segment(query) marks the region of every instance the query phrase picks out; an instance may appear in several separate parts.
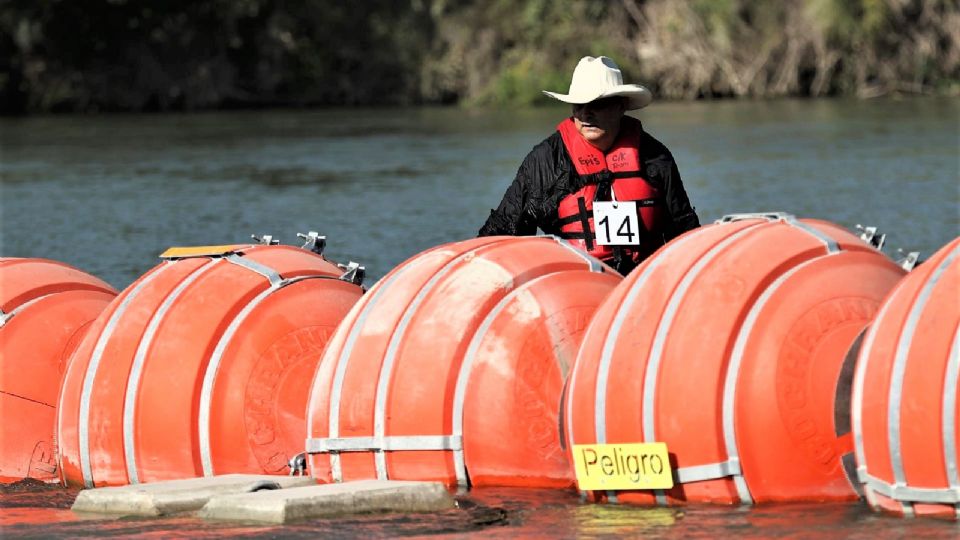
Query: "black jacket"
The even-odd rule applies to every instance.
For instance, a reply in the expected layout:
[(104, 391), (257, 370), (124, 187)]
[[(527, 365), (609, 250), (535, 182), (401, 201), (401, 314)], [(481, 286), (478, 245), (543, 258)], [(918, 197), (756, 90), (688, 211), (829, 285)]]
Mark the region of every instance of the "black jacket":
[[(534, 235), (538, 227), (546, 234), (559, 234), (558, 209), (560, 200), (582, 188), (586, 183), (577, 173), (564, 146), (559, 132), (555, 132), (532, 149), (523, 161), (512, 184), (508, 187), (498, 208), (494, 209), (479, 232), (479, 236), (506, 235)], [(666, 218), (662, 234), (664, 243), (686, 231), (699, 226), (699, 219), (689, 201), (681, 180), (677, 166), (670, 152), (662, 143), (643, 131), (639, 148), (641, 164), (645, 178), (664, 195)]]

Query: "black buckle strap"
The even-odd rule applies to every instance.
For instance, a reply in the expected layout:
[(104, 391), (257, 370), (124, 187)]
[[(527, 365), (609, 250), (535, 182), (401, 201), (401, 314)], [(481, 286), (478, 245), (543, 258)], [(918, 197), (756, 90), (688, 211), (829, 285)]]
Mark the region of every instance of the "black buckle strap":
[(591, 252), (594, 248), (594, 236), (590, 230), (589, 221), (589, 215), (587, 211), (584, 197), (578, 197), (578, 202), (579, 216), (581, 225), (587, 250)]
[(593, 201), (608, 201), (612, 200), (612, 194), (613, 174), (606, 170), (598, 173), (599, 179)]
[[(663, 200), (662, 198), (647, 198), (649, 199), (644, 199), (632, 201), (625, 201), (628, 202), (635, 202), (638, 207), (654, 207), (662, 204)], [(558, 219), (557, 224), (560, 226), (569, 225), (569, 224), (581, 222), (581, 218), (578, 212), (577, 214), (572, 214), (566, 217)]]
[(568, 225), (574, 223), (578, 223), (581, 221), (579, 213), (576, 213), (566, 217), (558, 219), (557, 224), (560, 226)]

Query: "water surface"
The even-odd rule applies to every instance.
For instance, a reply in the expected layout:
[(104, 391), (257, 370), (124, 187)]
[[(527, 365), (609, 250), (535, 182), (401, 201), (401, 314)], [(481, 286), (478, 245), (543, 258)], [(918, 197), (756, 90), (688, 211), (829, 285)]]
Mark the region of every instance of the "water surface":
[(861, 504), (799, 504), (740, 507), (697, 505), (669, 508), (643, 508), (582, 503), (575, 492), (484, 488), (457, 496), (459, 509), (429, 514), (386, 514), (310, 520), (283, 526), (209, 522), (188, 515), (159, 518), (117, 517), (75, 514), (69, 510), (76, 492), (61, 490), (43, 492), (0, 494), (0, 532), (10, 537), (29, 536), (52, 538), (105, 537), (204, 538), (370, 538), (403, 537), (507, 539), (518, 538), (752, 538), (831, 539), (922, 538), (927, 539), (956, 538), (960, 532), (957, 523), (931, 519), (901, 519), (872, 513)]
[[(329, 237), (327, 254), (337, 261), (356, 260), (367, 266), (371, 283), (408, 257), (435, 245), (474, 236), (530, 148), (551, 132), (567, 111), (559, 108), (502, 112), (449, 109), (368, 109), (0, 119), (0, 256), (44, 257), (67, 262), (123, 288), (155, 264), (157, 255), (169, 246), (242, 243), (252, 234), (272, 234), (286, 243), (296, 243), (295, 233), (316, 230)], [(960, 105), (956, 100), (919, 99), (898, 101), (791, 101), (656, 104), (638, 115), (650, 131), (674, 151), (691, 198), (704, 223), (730, 213), (782, 210), (851, 227), (858, 223), (880, 226), (888, 235), (888, 246), (930, 254), (960, 233)], [(698, 537), (737, 536), (791, 538), (958, 537), (957, 525), (928, 519), (906, 520), (874, 515), (862, 505), (797, 505), (745, 508), (695, 506), (681, 509), (643, 509), (581, 504), (574, 492), (507, 491), (472, 492), (458, 512), (421, 516), (385, 516), (313, 522), (279, 529), (205, 524), (194, 519), (84, 521), (69, 512), (72, 493), (0, 494), (0, 528), (9, 535), (76, 537), (138, 534), (189, 537), (214, 535), (284, 537), (422, 535), (585, 537)]]
[[(464, 111), (455, 108), (235, 112), (173, 115), (63, 116), (0, 120), (2, 155), (0, 162), (0, 255), (47, 258), (68, 262), (123, 288), (156, 263), (156, 256), (169, 246), (243, 243), (252, 234), (271, 234), (285, 243), (297, 243), (296, 233), (317, 230), (328, 237), (328, 255), (338, 261), (355, 260), (367, 266), (370, 283), (404, 260), (429, 247), (474, 236), (507, 187), (524, 155), (550, 132), (567, 111), (561, 108), (514, 111)], [(860, 223), (879, 226), (888, 236), (890, 249), (920, 250), (927, 256), (960, 233), (960, 106), (955, 99), (920, 99), (896, 101), (819, 100), (755, 102), (657, 103), (637, 114), (651, 133), (668, 145), (677, 159), (687, 190), (704, 223), (730, 213), (781, 210), (851, 226)]]

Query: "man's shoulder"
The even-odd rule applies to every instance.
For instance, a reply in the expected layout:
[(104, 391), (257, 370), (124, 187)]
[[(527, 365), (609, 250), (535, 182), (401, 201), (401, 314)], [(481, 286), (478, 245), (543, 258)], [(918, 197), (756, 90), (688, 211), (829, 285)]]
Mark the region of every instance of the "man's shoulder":
[(562, 145), (562, 140), (559, 131), (554, 131), (554, 132), (534, 146), (527, 155), (527, 159), (534, 158), (551, 158), (557, 155), (557, 151)]
[(644, 159), (652, 159), (673, 160), (672, 154), (666, 145), (652, 135), (644, 129), (640, 130), (640, 149)]
[(542, 173), (546, 171), (552, 171), (556, 169), (562, 155), (562, 141), (559, 132), (555, 131), (532, 148), (524, 159), (522, 167), (531, 173), (537, 172)]
[(675, 168), (675, 162), (673, 157), (667, 146), (657, 139), (640, 126), (640, 139), (639, 146), (640, 156), (648, 180), (659, 187), (663, 187), (670, 181), (671, 173)]

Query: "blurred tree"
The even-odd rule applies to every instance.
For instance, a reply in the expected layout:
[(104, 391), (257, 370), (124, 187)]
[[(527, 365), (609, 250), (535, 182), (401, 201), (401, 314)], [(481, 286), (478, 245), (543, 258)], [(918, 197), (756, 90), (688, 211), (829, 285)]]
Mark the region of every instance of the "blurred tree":
[(620, 6), (601, 0), (527, 0), (521, 3), (509, 0), (476, 1), (438, 0), (433, 5), (432, 14), (438, 31), (422, 67), (421, 92), (427, 99), (443, 101), (462, 100), (470, 104), (526, 105), (548, 101), (539, 90), (546, 89), (565, 90), (569, 84), (570, 72), (581, 56), (589, 55), (625, 56), (629, 43)]
[(238, 107), (437, 103), (522, 106), (546, 101), (540, 89), (565, 90), (571, 69), (582, 55), (606, 54), (617, 58), (629, 79), (646, 82), (659, 96), (680, 98), (844, 94), (871, 96), (894, 92), (960, 92), (960, 4), (955, 0), (441, 0), (356, 0), (352, 2), (292, 0), (3, 0), (0, 9), (0, 112), (7, 114), (44, 111), (167, 110)]

